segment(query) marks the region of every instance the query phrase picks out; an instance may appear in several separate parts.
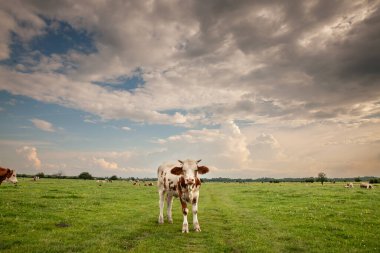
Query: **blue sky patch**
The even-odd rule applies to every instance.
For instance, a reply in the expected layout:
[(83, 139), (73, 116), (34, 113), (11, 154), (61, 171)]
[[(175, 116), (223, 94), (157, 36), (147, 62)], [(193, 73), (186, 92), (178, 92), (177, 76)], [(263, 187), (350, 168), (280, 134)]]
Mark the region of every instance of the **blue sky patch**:
[[(92, 35), (85, 31), (76, 29), (66, 22), (43, 18), (46, 24), (46, 27), (43, 34), (35, 37), (25, 43), (16, 32), (11, 32), (11, 42), (9, 46), (11, 53), (8, 59), (0, 61), (0, 64), (12, 67), (17, 67), (18, 65), (22, 65), (26, 68), (16, 68), (16, 70), (23, 72), (33, 72), (29, 69), (40, 61), (42, 56), (46, 56), (49, 57), (54, 54), (61, 55), (68, 53), (69, 50), (74, 50), (84, 54), (88, 54), (97, 52)], [(28, 26), (26, 22), (18, 24), (24, 27)]]
[(134, 92), (137, 88), (142, 88), (145, 83), (145, 81), (142, 76), (142, 71), (138, 69), (134, 72), (132, 76), (126, 76), (128, 75), (120, 76), (112, 81), (106, 82), (92, 82), (95, 84), (105, 87), (112, 87), (112, 89), (121, 90), (126, 90), (130, 92)]
[(42, 54), (50, 56), (52, 54), (64, 54), (71, 50), (75, 50), (84, 53), (88, 54), (93, 53), (97, 51), (93, 40), (92, 36), (84, 30), (78, 30), (73, 27), (68, 23), (63, 21), (54, 20), (43, 18), (47, 26), (45, 35), (34, 37), (30, 44), (31, 50), (36, 50), (42, 53)]

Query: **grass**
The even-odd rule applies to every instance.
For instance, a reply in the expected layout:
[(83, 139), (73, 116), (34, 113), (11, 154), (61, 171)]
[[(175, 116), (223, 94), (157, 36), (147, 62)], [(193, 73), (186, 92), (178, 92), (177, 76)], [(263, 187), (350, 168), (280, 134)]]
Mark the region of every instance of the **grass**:
[[(380, 189), (367, 190), (356, 187), (352, 189), (345, 189), (342, 184), (309, 184), (295, 183), (267, 184), (256, 183), (242, 184), (206, 183), (202, 186), (198, 214), (202, 232), (185, 234), (181, 233), (182, 216), (179, 201), (175, 200), (173, 208), (174, 224), (158, 225), (158, 196), (156, 187), (134, 186), (130, 182), (116, 181), (99, 186), (95, 181), (46, 179), (34, 182), (29, 179), (19, 179), (19, 186), (4, 184), (0, 186), (0, 252), (189, 252), (376, 252), (380, 252), (380, 204)], [(193, 221), (189, 214), (189, 222)]]

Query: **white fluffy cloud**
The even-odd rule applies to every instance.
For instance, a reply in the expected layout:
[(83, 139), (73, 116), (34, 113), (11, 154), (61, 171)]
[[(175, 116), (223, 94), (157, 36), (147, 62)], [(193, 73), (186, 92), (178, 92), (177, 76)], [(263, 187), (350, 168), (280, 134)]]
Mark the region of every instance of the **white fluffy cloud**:
[(285, 155), (284, 155), (280, 144), (276, 138), (272, 135), (271, 134), (261, 133), (260, 135), (256, 137), (255, 141), (250, 145), (250, 149), (253, 155), (254, 159), (263, 160), (268, 160), (272, 159), (274, 160), (278, 159), (285, 158)]
[(26, 158), (29, 164), (34, 168), (38, 170), (41, 169), (41, 161), (38, 157), (37, 150), (35, 147), (25, 146), (24, 146), (18, 149), (17, 148), (17, 152)]
[(104, 159), (105, 158), (94, 158), (93, 160), (95, 165), (99, 166), (103, 169), (110, 170), (115, 170), (119, 169), (119, 167), (117, 163), (113, 162), (109, 162)]
[(244, 135), (240, 131), (239, 127), (232, 121), (226, 121), (220, 129), (214, 129), (190, 130), (183, 133), (183, 134), (171, 136), (165, 139), (161, 139), (156, 142), (166, 147), (167, 153), (173, 153), (178, 157), (170, 157), (171, 160), (191, 158), (192, 159), (201, 159), (210, 166), (218, 168), (220, 170), (228, 172), (230, 170), (240, 168), (249, 168), (250, 161), (250, 152), (248, 148), (248, 144)]
[(129, 127), (125, 126), (121, 128), (122, 130), (126, 131), (130, 131), (133, 130)]
[(50, 132), (54, 132), (56, 131), (52, 124), (49, 122), (44, 120), (38, 119), (32, 119), (30, 120), (34, 125), (34, 126), (43, 131)]

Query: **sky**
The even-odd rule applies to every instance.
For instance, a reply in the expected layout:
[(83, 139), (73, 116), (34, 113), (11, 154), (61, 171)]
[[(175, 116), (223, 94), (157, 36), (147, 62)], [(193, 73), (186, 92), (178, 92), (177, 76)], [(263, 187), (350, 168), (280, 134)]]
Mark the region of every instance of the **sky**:
[(94, 176), (155, 177), (158, 166), (163, 162), (190, 159), (202, 159), (201, 164), (210, 167), (210, 172), (205, 177), (257, 178), (262, 177), (316, 177), (321, 170), (331, 177), (380, 176), (380, 1), (320, 1), (316, 0), (304, 1), (235, 1), (225, 0), (195, 1), (165, 0), (161, 1), (93, 0), (74, 1), (14, 0), (0, 2), (0, 166), (16, 169), (18, 173), (78, 175), (85, 170)]

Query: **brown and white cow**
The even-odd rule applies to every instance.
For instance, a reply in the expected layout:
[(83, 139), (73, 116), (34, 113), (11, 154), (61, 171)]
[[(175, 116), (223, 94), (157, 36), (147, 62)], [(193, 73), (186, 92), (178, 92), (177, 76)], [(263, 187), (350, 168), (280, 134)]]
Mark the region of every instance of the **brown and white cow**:
[(187, 233), (189, 232), (187, 216), (188, 212), (187, 204), (192, 204), (193, 222), (194, 229), (197, 233), (201, 231), (197, 216), (199, 196), (199, 192), (201, 184), (201, 180), (199, 179), (198, 174), (204, 174), (209, 172), (209, 168), (205, 166), (198, 166), (198, 163), (202, 160), (195, 161), (190, 159), (183, 161), (179, 160), (179, 164), (163, 164), (158, 169), (158, 182), (159, 202), (160, 212), (158, 221), (160, 224), (164, 223), (163, 211), (164, 207), (165, 193), (167, 196), (167, 210), (168, 222), (172, 224), (172, 205), (173, 197), (179, 197), (182, 207), (183, 219), (182, 232)]
[(3, 181), (7, 182), (11, 182), (15, 184), (17, 184), (18, 180), (17, 179), (16, 172), (13, 170), (7, 169), (9, 168), (4, 168), (0, 167), (0, 185)]

